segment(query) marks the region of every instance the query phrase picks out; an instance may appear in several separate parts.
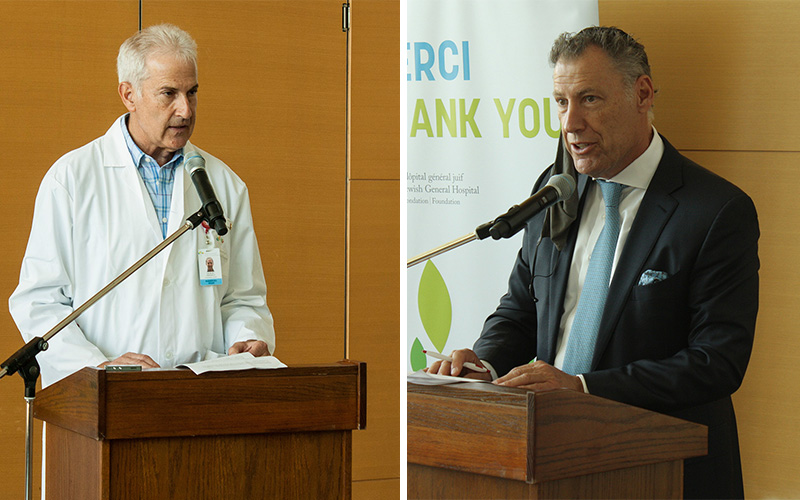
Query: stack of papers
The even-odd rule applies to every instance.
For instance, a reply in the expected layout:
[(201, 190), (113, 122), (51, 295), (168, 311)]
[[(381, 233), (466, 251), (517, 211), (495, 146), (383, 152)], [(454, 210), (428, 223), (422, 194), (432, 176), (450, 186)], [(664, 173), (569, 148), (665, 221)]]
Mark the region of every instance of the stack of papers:
[(457, 377), (435, 374), (429, 374), (421, 370), (407, 375), (407, 381), (419, 385), (442, 385), (462, 383), (491, 383), (488, 381), (461, 377)]

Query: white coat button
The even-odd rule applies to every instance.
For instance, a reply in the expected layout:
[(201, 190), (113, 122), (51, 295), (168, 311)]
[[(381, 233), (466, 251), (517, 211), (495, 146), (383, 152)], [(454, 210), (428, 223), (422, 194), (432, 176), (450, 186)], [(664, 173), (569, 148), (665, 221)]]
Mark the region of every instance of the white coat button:
[(165, 358), (168, 359), (172, 359), (173, 357), (173, 353), (171, 351), (167, 351), (165, 354)]

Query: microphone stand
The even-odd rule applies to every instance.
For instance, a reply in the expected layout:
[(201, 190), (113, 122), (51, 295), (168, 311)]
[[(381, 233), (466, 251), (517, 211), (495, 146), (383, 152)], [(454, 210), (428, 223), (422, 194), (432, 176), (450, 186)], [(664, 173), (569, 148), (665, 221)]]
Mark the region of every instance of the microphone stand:
[(463, 236), (452, 241), (411, 258), (407, 260), (407, 269), (424, 261), (439, 255), (475, 240), (482, 240), (490, 236), (490, 229), (495, 225), (495, 220), (482, 224), (476, 228), (474, 232)]
[(474, 232), (407, 260), (407, 268), (458, 247), (476, 239), (484, 239), (489, 236), (496, 240), (512, 237), (525, 227), (529, 219), (547, 208), (572, 196), (575, 190), (575, 180), (566, 174), (558, 174), (551, 177), (546, 185), (521, 203), (513, 206), (504, 214), (491, 221), (478, 226)]
[[(527, 221), (533, 214), (521, 217), (517, 215), (521, 210), (519, 204), (511, 207), (507, 213), (498, 217), (493, 220), (480, 225), (471, 233), (463, 236), (452, 241), (411, 258), (407, 260), (407, 269), (424, 261), (454, 249), (475, 240), (482, 240), (490, 236), (495, 240), (512, 237), (523, 228)], [(539, 204), (541, 209), (546, 207)]]
[(33, 500), (33, 403), (35, 399), (35, 387), (41, 370), (35, 356), (49, 347), (48, 341), (95, 303), (164, 249), (170, 245), (186, 232), (196, 228), (207, 216), (204, 208), (188, 217), (184, 225), (123, 272), (116, 278), (81, 305), (44, 335), (40, 337), (35, 337), (0, 365), (0, 378), (19, 372), (24, 382), (24, 398), (26, 402), (26, 439), (25, 500)]

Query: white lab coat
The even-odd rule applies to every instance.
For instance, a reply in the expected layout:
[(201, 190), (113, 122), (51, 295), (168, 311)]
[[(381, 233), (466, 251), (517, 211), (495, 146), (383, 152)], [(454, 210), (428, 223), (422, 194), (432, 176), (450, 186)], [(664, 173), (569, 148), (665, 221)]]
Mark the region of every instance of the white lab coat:
[[(164, 368), (221, 355), (236, 341), (255, 339), (266, 341), (272, 353), (275, 347), (274, 323), (266, 302), (266, 285), (254, 231), (247, 189), (242, 180), (220, 160), (188, 143), (185, 149), (196, 148), (206, 160), (206, 169), (231, 229), (221, 238), (201, 227), (188, 232), (80, 316), (51, 340), (49, 349), (38, 356), (42, 371), (42, 382), (44, 387), (86, 366), (95, 366), (130, 351), (147, 354)], [(19, 285), (9, 299), (9, 310), (26, 341), (46, 332), (164, 239), (153, 204), (128, 152), (119, 120), (100, 138), (60, 158), (45, 175), (37, 195), (31, 232), (22, 265)], [(176, 171), (167, 235), (182, 227), (187, 217), (202, 206), (186, 169), (179, 166)], [(223, 284), (214, 286), (200, 286), (199, 250), (213, 247), (221, 250)]]

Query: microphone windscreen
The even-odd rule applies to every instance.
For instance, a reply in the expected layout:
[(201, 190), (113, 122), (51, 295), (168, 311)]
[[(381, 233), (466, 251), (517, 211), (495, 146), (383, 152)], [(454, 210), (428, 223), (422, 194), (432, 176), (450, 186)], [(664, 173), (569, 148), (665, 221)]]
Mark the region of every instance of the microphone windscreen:
[(205, 168), (205, 159), (196, 151), (190, 151), (185, 155), (184, 160), (184, 168), (191, 174), (192, 171), (198, 168)]
[(574, 179), (570, 176), (566, 174), (558, 174), (551, 177), (548, 182), (547, 185), (556, 189), (559, 194), (559, 201), (563, 201), (571, 196), (575, 190), (576, 186)]

